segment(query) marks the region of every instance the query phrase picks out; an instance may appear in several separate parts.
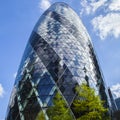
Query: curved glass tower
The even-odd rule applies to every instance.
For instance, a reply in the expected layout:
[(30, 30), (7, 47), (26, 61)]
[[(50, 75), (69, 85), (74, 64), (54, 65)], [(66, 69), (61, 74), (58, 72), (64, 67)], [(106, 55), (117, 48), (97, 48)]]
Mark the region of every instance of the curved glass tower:
[(48, 109), (54, 104), (53, 102), (57, 95), (63, 102), (68, 110), (71, 117), (69, 120), (75, 119), (75, 116), (71, 109), (72, 103), (76, 96), (74, 89), (76, 85), (80, 85), (81, 83), (86, 82), (90, 87), (95, 89), (96, 93), (100, 95), (101, 99), (105, 101), (105, 107), (109, 108), (107, 94), (105, 86), (103, 79), (96, 57), (93, 47), (91, 43), (90, 38), (86, 30), (78, 16), (67, 4), (63, 3), (55, 3), (48, 9), (43, 14), (38, 21), (34, 28), (27, 45), (19, 68), (13, 90), (11, 96), (8, 108), (6, 120), (36, 120), (38, 116), (44, 116), (46, 120), (50, 118)]

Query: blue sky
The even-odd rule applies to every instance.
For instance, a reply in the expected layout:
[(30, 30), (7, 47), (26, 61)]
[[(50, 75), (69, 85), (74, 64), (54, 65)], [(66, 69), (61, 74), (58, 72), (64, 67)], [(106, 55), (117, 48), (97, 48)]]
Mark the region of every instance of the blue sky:
[(27, 42), (34, 26), (41, 15), (52, 3), (57, 2), (65, 2), (69, 4), (78, 14), (82, 20), (89, 33), (95, 48), (99, 61), (107, 86), (110, 86), (116, 97), (120, 97), (120, 0), (21, 0), (19, 1), (13, 0), (5, 2), (6, 1), (1, 1), (0, 6), (0, 120), (4, 120), (9, 99), (12, 88), (14, 83), (15, 77), (17, 71)]

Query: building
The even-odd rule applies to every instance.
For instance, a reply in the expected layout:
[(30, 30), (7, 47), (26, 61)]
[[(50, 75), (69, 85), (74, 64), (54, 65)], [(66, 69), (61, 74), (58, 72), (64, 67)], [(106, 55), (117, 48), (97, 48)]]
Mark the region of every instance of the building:
[[(41, 110), (47, 119), (49, 118), (46, 111), (52, 105), (52, 101), (57, 93), (59, 93), (63, 99), (70, 108), (73, 101), (76, 95), (74, 91), (75, 86), (85, 82), (91, 87), (95, 89), (96, 93), (100, 95), (101, 99), (105, 101), (105, 107), (108, 108), (109, 106), (107, 94), (107, 91), (99, 65), (89, 36), (86, 30), (78, 16), (67, 4), (63, 3), (55, 3), (46, 11), (43, 14), (38, 21), (36, 25), (33, 30), (27, 45), (22, 59), (19, 68), (10, 100), (7, 112), (6, 120), (35, 120)], [(75, 117), (71, 109), (70, 110), (71, 114)]]
[(120, 110), (118, 110), (114, 112), (113, 116), (113, 120), (120, 120)]
[(118, 108), (115, 101), (110, 88), (108, 88), (108, 91), (110, 99), (111, 106), (112, 108), (111, 107), (112, 111), (113, 112), (114, 112), (118, 110)]
[(118, 110), (120, 110), (120, 98), (116, 98), (115, 100)]
[(116, 107), (117, 109), (116, 110), (112, 109), (114, 110), (113, 113), (113, 120), (120, 120), (120, 98), (117, 98), (113, 101), (115, 101)]

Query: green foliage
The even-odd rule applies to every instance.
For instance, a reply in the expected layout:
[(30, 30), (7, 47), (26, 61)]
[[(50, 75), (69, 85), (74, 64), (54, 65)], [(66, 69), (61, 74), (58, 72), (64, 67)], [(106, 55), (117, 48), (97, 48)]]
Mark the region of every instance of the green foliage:
[[(77, 96), (73, 102), (71, 108), (76, 118), (76, 120), (110, 120), (110, 119), (107, 115), (108, 110), (102, 106), (104, 102), (99, 99), (101, 98), (97, 95), (95, 95), (95, 93), (94, 89), (91, 88), (84, 84), (80, 85), (82, 86), (77, 86), (76, 89)], [(52, 120), (74, 120), (75, 118), (74, 119), (73, 115), (65, 101), (60, 93), (57, 92), (53, 99), (53, 106), (49, 107), (46, 112), (49, 119)], [(36, 119), (37, 120), (45, 120), (45, 116), (43, 112), (41, 111), (38, 115)]]
[(50, 119), (51, 120), (73, 120), (73, 118), (71, 114), (70, 113), (70, 109), (69, 109), (61, 95), (58, 93), (57, 93), (54, 98), (53, 100), (53, 104), (55, 104), (49, 108), (48, 108), (47, 112), (48, 116)]
[(107, 112), (107, 109), (103, 107), (103, 101), (101, 101), (99, 96), (97, 95), (95, 95), (95, 93), (94, 89), (91, 88), (84, 84), (80, 85), (82, 86), (77, 86), (76, 89), (76, 91), (78, 95), (74, 101), (72, 107), (72, 109), (74, 113), (77, 118), (77, 120), (103, 120), (104, 117), (104, 120), (109, 120), (109, 117), (105, 117)]
[(40, 111), (37, 116), (36, 119), (37, 120), (46, 120), (45, 117), (44, 113), (42, 112), (44, 111)]

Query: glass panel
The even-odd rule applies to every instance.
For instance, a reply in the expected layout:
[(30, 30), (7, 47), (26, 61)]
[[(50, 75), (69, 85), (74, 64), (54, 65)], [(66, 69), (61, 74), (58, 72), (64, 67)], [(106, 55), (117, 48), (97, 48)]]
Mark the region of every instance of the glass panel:
[(27, 102), (26, 106), (23, 111), (23, 113), (25, 120), (35, 120), (36, 117), (39, 111), (41, 110), (40, 105), (37, 99), (37, 98), (33, 92), (33, 95), (29, 98), (28, 98), (26, 102)]
[(20, 120), (20, 117), (18, 105), (17, 97), (15, 97), (14, 101), (15, 102), (13, 107), (12, 105), (12, 108), (8, 108), (10, 109), (7, 111), (9, 111), (7, 117), (7, 119), (5, 120)]

